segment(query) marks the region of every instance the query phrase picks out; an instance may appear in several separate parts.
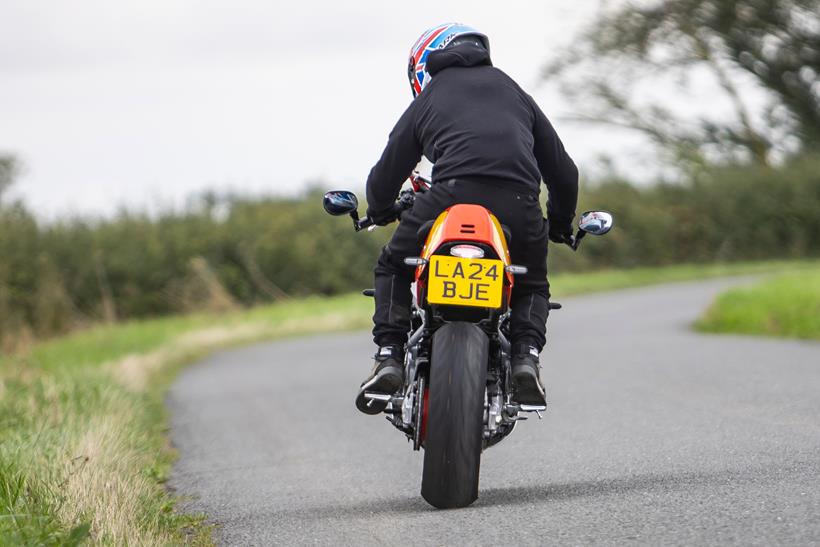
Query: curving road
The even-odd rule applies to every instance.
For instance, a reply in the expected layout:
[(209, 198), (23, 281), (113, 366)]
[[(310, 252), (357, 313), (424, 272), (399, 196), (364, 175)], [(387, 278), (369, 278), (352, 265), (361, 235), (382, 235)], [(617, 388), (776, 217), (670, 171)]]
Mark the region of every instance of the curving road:
[(565, 299), (565, 308), (551, 316), (548, 349), (542, 357), (551, 406), (543, 421), (524, 421), (508, 439), (483, 454), (480, 498), (471, 508), (437, 512), (419, 496), (422, 457), (383, 418), (360, 415), (353, 406), (354, 391), (370, 366), (371, 343), (367, 334), (343, 334), (264, 344), (220, 353), (184, 371), (169, 395), (173, 443), (181, 452), (170, 485), (185, 498), (183, 510), (206, 513), (218, 526), (215, 536), (220, 543), (230, 545), (314, 544), (343, 545), (611, 544), (820, 545), (820, 343), (694, 334), (686, 328), (720, 290), (737, 281), (722, 280), (671, 285)]

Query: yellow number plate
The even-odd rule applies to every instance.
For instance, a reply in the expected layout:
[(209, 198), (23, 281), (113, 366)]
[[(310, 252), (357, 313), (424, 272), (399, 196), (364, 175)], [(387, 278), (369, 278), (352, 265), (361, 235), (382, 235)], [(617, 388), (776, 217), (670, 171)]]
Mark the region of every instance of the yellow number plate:
[(501, 308), (504, 273), (504, 266), (502, 260), (488, 259), (474, 259), (433, 255), (430, 260), (428, 278), (427, 301), (432, 304), (443, 304), (459, 306), (471, 306), (489, 308)]

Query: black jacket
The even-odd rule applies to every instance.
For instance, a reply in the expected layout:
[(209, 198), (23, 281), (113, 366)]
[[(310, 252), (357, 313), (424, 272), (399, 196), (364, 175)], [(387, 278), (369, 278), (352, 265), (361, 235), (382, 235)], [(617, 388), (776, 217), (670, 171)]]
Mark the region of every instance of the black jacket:
[(483, 48), (470, 44), (461, 45), (434, 52), (428, 56), (427, 69), (433, 78), (403, 114), (392, 131), (382, 157), (370, 172), (367, 182), (368, 211), (378, 213), (390, 209), (403, 183), (424, 154), (433, 164), (433, 183), (454, 178), (490, 180), (523, 188), (538, 195), (542, 178), (549, 189), (548, 214), (554, 222), (568, 222), (574, 217), (578, 190), (578, 171), (548, 119), (533, 100), (509, 76), (491, 65), (489, 55)]

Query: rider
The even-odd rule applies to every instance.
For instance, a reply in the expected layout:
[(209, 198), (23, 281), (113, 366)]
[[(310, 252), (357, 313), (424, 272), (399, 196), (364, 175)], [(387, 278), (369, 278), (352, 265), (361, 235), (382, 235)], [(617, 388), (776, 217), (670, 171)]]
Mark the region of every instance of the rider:
[[(508, 75), (491, 65), (488, 37), (469, 26), (450, 22), (427, 30), (411, 48), (408, 74), (414, 98), (393, 129), (380, 160), (373, 166), (367, 181), (368, 216), (380, 227), (398, 219), (394, 202), (403, 183), (424, 154), (434, 164), (431, 191), (417, 195), (413, 208), (402, 214), (401, 222), (380, 256), (375, 272), (374, 342), (379, 346), (372, 373), (362, 384), (355, 403), (360, 410), (371, 415), (382, 411), (387, 404), (374, 400), (368, 405), (363, 392), (393, 393), (403, 385), (404, 347), (410, 327), (412, 268), (403, 263), (404, 258), (420, 254), (422, 244), (416, 231), (425, 223), (456, 203), (479, 204), (489, 209), (512, 233), (509, 247), (512, 263), (527, 266), (528, 273), (516, 276), (511, 301), (512, 380), (518, 403), (545, 404), (545, 393), (540, 378), (538, 356), (545, 343), (546, 322), (549, 309), (549, 285), (547, 279), (547, 239), (560, 243), (571, 242), (578, 188), (578, 171), (552, 126), (538, 106)], [(548, 219), (543, 218), (538, 198), (542, 179), (550, 192), (547, 205)]]

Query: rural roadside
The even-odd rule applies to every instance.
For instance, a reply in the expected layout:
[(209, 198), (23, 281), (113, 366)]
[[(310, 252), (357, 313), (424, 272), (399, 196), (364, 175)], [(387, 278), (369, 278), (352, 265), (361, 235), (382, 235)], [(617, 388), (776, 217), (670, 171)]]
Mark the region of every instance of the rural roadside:
[[(175, 511), (176, 498), (165, 486), (175, 454), (168, 440), (168, 416), (164, 398), (169, 386), (184, 365), (217, 349), (264, 340), (337, 331), (366, 329), (373, 302), (356, 294), (327, 298), (313, 297), (221, 315), (192, 315), (98, 327), (35, 344), (25, 352), (0, 358), (0, 417), (4, 434), (0, 446), (0, 544), (72, 545), (82, 543), (211, 544), (210, 530), (202, 517)], [(794, 261), (704, 266), (682, 266), (557, 275), (552, 278), (554, 299), (576, 294), (722, 276), (761, 276), (763, 289), (745, 288), (733, 291), (762, 290), (785, 276), (792, 291), (786, 299), (779, 288), (771, 299), (787, 317), (810, 310), (804, 293), (812, 292), (816, 309), (817, 261)], [(739, 332), (717, 313), (728, 305), (721, 298), (698, 325), (700, 329)], [(787, 329), (769, 333), (776, 335), (818, 337), (803, 328), (798, 331)], [(782, 319), (767, 324), (784, 324)]]

